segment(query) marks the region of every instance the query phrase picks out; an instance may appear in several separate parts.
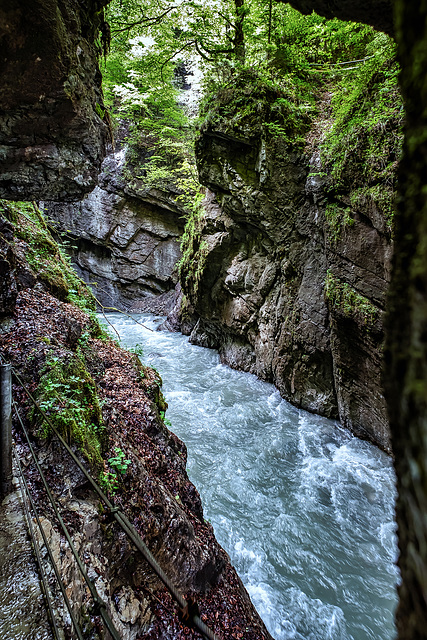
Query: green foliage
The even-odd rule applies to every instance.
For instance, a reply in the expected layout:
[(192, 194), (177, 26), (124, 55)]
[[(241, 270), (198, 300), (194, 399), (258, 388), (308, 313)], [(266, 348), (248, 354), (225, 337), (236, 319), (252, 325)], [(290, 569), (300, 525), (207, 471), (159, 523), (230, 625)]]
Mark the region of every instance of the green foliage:
[(353, 206), (365, 204), (369, 201), (379, 209), (391, 225), (397, 166), (401, 153), (403, 137), (403, 106), (398, 87), (398, 65), (395, 59), (395, 46), (392, 40), (382, 33), (377, 33), (366, 47), (366, 52), (370, 57), (356, 69), (346, 74), (339, 82), (333, 98), (334, 124), (324, 141), (322, 155), (330, 176), (329, 189), (332, 194), (350, 193), (350, 199)]
[[(200, 190), (196, 172), (193, 148), (194, 126), (179, 103), (179, 94), (174, 81), (175, 62), (164, 63), (165, 46), (148, 39), (140, 24), (120, 32), (127, 20), (132, 24), (141, 17), (141, 12), (157, 11), (158, 7), (152, 7), (147, 3), (137, 7), (130, 3), (113, 2), (109, 9), (110, 19), (117, 32), (112, 44), (112, 51), (106, 62), (103, 81), (106, 100), (114, 119), (128, 122), (128, 132), (125, 138), (127, 144), (125, 178), (136, 191), (155, 189), (172, 194), (185, 211), (192, 208)], [(160, 37), (158, 29), (154, 34)]]
[[(101, 452), (103, 443), (104, 429), (101, 410), (94, 381), (87, 370), (83, 358), (78, 354), (63, 359), (52, 357), (46, 361), (36, 392), (36, 399), (55, 427), (68, 442), (75, 443), (91, 464), (95, 466), (100, 466), (102, 462)], [(38, 413), (34, 408), (30, 413), (32, 420), (39, 422), (39, 436), (46, 438), (50, 435), (50, 426)]]
[(170, 420), (166, 418), (165, 417), (165, 411), (160, 411), (160, 417), (161, 419), (167, 427), (172, 427), (172, 424)]
[(130, 464), (131, 464), (131, 460), (125, 458), (124, 452), (119, 448), (115, 446), (115, 456), (108, 459), (108, 462), (115, 472), (120, 474), (125, 475)]
[(334, 244), (336, 243), (340, 237), (343, 230), (346, 226), (354, 226), (354, 219), (352, 216), (350, 207), (345, 207), (341, 206), (337, 203), (329, 203), (326, 207), (325, 212), (325, 216), (329, 229), (329, 236)]
[(264, 133), (274, 137), (278, 136), (294, 146), (304, 143), (304, 135), (308, 130), (311, 118), (314, 113), (313, 96), (307, 85), (296, 81), (294, 76), (283, 77), (277, 72), (264, 69), (264, 73), (250, 69), (245, 69), (213, 93), (208, 95), (202, 106), (202, 112), (205, 117), (202, 130), (212, 127), (241, 138), (245, 133), (251, 137)]
[(288, 5), (283, 5), (278, 12), (274, 35), (276, 54), (275, 62), (287, 71), (304, 70), (309, 71), (309, 65), (328, 65), (363, 58), (365, 54), (366, 45), (372, 38), (375, 32), (371, 27), (350, 22), (344, 22), (337, 19), (328, 20), (314, 13), (308, 16), (303, 15)]
[(379, 317), (379, 309), (371, 303), (369, 299), (355, 291), (348, 283), (342, 281), (334, 276), (330, 270), (328, 270), (325, 282), (325, 296), (332, 308), (337, 310), (348, 318), (354, 319), (359, 318), (366, 327), (372, 326)]
[(127, 347), (127, 350), (132, 353), (136, 355), (140, 358), (142, 358), (144, 354), (143, 350), (143, 346), (140, 344), (138, 343), (132, 347)]
[(90, 313), (95, 311), (96, 305), (94, 297), (87, 285), (77, 276), (65, 251), (53, 238), (50, 228), (50, 224), (42, 212), (34, 202), (18, 202), (0, 201), (0, 213), (10, 220), (14, 224), (16, 237), (25, 242), (24, 250), (27, 261), (36, 276), (54, 295), (63, 300), (72, 303)]
[(201, 230), (203, 226), (204, 211), (201, 205), (200, 208), (191, 213), (187, 221), (181, 241), (181, 246), (182, 256), (178, 264), (178, 274), (183, 287), (189, 294), (192, 298), (196, 299), (200, 284), (208, 253), (208, 246), (206, 241), (202, 240)]
[(119, 487), (118, 477), (116, 473), (108, 470), (105, 470), (100, 473), (99, 478), (99, 482), (101, 487), (111, 495), (115, 495), (116, 492)]

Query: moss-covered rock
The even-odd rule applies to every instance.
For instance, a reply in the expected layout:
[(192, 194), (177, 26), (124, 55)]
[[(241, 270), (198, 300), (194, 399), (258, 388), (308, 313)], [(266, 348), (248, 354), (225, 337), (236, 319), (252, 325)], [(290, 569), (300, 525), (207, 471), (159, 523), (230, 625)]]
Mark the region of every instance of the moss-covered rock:
[[(76, 444), (84, 456), (94, 468), (98, 467), (98, 472), (102, 464), (102, 455), (103, 443), (105, 448), (107, 435), (104, 428), (101, 410), (95, 384), (86, 367), (85, 360), (79, 355), (67, 353), (64, 357), (48, 356), (38, 384), (36, 398), (40, 406), (48, 417), (51, 423), (68, 442)], [(31, 412), (32, 419), (37, 426), (39, 436), (46, 438), (53, 434), (51, 427), (39, 412), (33, 408)]]
[[(354, 93), (344, 106), (337, 98), (331, 106), (332, 85), (318, 94), (315, 106), (307, 96), (307, 87), (287, 76), (281, 86), (275, 88), (250, 72), (224, 88), (205, 105), (206, 119), (195, 147), (201, 181), (211, 189), (201, 211), (190, 220), (184, 234), (180, 279), (182, 289), (181, 328), (191, 334), (190, 341), (219, 349), (222, 360), (232, 366), (252, 372), (276, 384), (283, 396), (300, 407), (332, 417), (339, 417), (344, 425), (390, 452), (390, 435), (381, 378), (383, 330), (382, 323), (391, 259), (391, 222), (397, 161), (402, 136), (393, 129), (402, 125), (401, 102), (397, 87), (396, 65), (387, 58), (386, 49), (394, 56), (393, 44), (386, 38), (381, 55), (373, 60), (372, 67), (361, 69), (354, 82)], [(342, 92), (343, 82), (336, 80), (336, 94)], [(382, 132), (379, 143), (374, 137), (378, 129)]]

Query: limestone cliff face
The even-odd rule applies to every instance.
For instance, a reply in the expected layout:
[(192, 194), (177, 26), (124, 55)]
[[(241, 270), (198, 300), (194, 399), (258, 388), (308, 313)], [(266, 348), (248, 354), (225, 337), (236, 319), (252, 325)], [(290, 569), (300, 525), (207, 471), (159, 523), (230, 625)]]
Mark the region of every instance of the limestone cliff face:
[[(225, 552), (215, 540), (213, 528), (204, 518), (199, 494), (188, 478), (186, 470), (187, 454), (185, 445), (165, 426), (164, 415), (167, 405), (161, 391), (161, 379), (157, 372), (142, 364), (136, 355), (124, 350), (103, 334), (93, 316), (81, 309), (94, 310), (93, 298), (63, 258), (38, 210), (0, 203), (0, 270), (5, 282), (11, 283), (9, 293), (0, 285), (0, 354), (26, 382), (39, 402), (50, 400), (50, 415), (56, 426), (67, 438), (90, 474), (130, 520), (169, 578), (183, 594), (196, 596), (203, 619), (221, 638), (244, 636), (248, 640), (271, 640)], [(58, 502), (71, 538), (121, 638), (128, 640), (147, 638), (171, 640), (191, 635), (168, 594), (149, 566), (101, 503), (84, 476), (57, 440), (42, 429), (43, 420), (38, 412), (33, 412), (19, 386), (14, 386), (14, 396), (21, 416), (25, 421), (47, 481)], [(25, 470), (47, 539), (85, 639), (106, 637), (77, 565), (49, 503), (36, 469), (29, 461), (29, 450), (19, 422), (14, 423), (14, 438), (20, 458), (26, 461)], [(67, 638), (75, 637), (69, 616), (53, 576), (53, 569), (47, 568), (58, 623)], [(119, 472), (113, 461), (120, 451), (127, 467)], [(46, 375), (55, 379), (55, 397), (46, 385)], [(71, 303), (78, 287), (77, 298), (81, 308)], [(43, 557), (47, 549), (41, 544)]]
[[(389, 275), (392, 248), (388, 223), (372, 197), (364, 196), (353, 179), (354, 192), (334, 193), (319, 154), (319, 140), (298, 148), (283, 136), (272, 135), (267, 127), (246, 128), (246, 136), (226, 129), (219, 118), (208, 122), (199, 139), (196, 151), (201, 182), (210, 188), (203, 214), (197, 222), (181, 273), (182, 298), (178, 326), (191, 335), (190, 342), (219, 349), (222, 361), (234, 367), (248, 371), (274, 383), (284, 397), (302, 408), (330, 417), (336, 417), (356, 434), (369, 439), (390, 452), (388, 421), (381, 380), (384, 304)], [(176, 316), (169, 321), (177, 327)]]
[(126, 164), (126, 148), (120, 148), (108, 155), (103, 164), (98, 186), (78, 204), (47, 203), (45, 207), (50, 218), (56, 221), (60, 232), (66, 232), (66, 236), (71, 240), (73, 261), (80, 276), (87, 282), (92, 283), (95, 294), (104, 305), (125, 308), (148, 302), (155, 296), (174, 290), (177, 278), (174, 268), (181, 255), (180, 240), (184, 226), (183, 211), (175, 201), (173, 192), (166, 192), (144, 186), (143, 179), (138, 179), (130, 172), (135, 168)]
[(101, 90), (101, 76), (97, 62), (99, 53), (95, 45), (99, 29), (103, 27), (103, 8), (109, 0), (89, 0), (77, 2), (73, 0), (35, 0), (29, 3), (24, 0), (3, 0), (0, 9), (0, 197), (17, 200), (46, 199), (77, 200), (94, 188), (105, 149), (107, 126), (103, 123), (104, 111)]

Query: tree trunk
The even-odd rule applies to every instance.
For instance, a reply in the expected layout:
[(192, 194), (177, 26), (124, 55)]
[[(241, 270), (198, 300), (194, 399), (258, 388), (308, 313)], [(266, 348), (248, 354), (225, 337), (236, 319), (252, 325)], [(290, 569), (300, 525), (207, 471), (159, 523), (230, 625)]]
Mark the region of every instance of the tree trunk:
[(243, 28), (245, 13), (245, 7), (244, 0), (234, 0), (235, 4), (236, 15), (235, 26), (234, 43), (234, 48), (236, 59), (244, 65), (245, 59), (245, 40)]

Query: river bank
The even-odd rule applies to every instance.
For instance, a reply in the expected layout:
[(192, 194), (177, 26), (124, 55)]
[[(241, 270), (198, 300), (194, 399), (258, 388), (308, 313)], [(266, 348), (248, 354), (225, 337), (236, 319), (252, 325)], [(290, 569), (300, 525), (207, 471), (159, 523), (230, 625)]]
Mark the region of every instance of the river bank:
[[(266, 640), (270, 638), (225, 552), (217, 542), (210, 524), (204, 521), (200, 496), (186, 474), (186, 445), (166, 427), (163, 417), (166, 407), (159, 375), (134, 354), (124, 350), (101, 329), (94, 314), (95, 301), (84, 283), (78, 279), (54, 241), (39, 210), (30, 203), (17, 205), (1, 204), (0, 247), (4, 288), (0, 287), (0, 349), (3, 361), (8, 361), (105, 492), (126, 515), (170, 579), (186, 597), (196, 597), (202, 619), (222, 637), (241, 639), (243, 631), (249, 640)], [(75, 547), (90, 569), (90, 576), (106, 604), (107, 611), (123, 640), (197, 638), (197, 632), (186, 626), (169, 594), (102, 506), (81, 472), (53, 436), (51, 428), (32, 407), (21, 385), (14, 383), (13, 395), (26, 426), (51, 490), (55, 496)], [(84, 631), (83, 637), (97, 638), (102, 634), (101, 619), (83, 582), (76, 563), (59, 530), (36, 467), (30, 462), (24, 472), (41, 511), (42, 519), (77, 618)], [(59, 590), (53, 586), (53, 599), (61, 618), (60, 624), (72, 638), (69, 615), (60, 601)], [(13, 425), (18, 454), (29, 461), (29, 449), (17, 424)]]
[(191, 344), (181, 334), (155, 330), (162, 324), (162, 317), (143, 314), (134, 315), (147, 329), (121, 314), (108, 314), (108, 318), (126, 346), (142, 351), (144, 360), (157, 368), (162, 376), (169, 407), (166, 414), (171, 429), (186, 443), (188, 450), (188, 473), (200, 491), (206, 517), (212, 522), (216, 536), (229, 554), (262, 618), (276, 640), (302, 639), (367, 640), (371, 638), (390, 640), (395, 637), (393, 614), (397, 601), (395, 585), (399, 578), (395, 564), (397, 551), (394, 516), (395, 480), (391, 459), (374, 445), (353, 436), (336, 422), (299, 410), (283, 400), (273, 386), (249, 374), (235, 371), (220, 363), (217, 352)]

